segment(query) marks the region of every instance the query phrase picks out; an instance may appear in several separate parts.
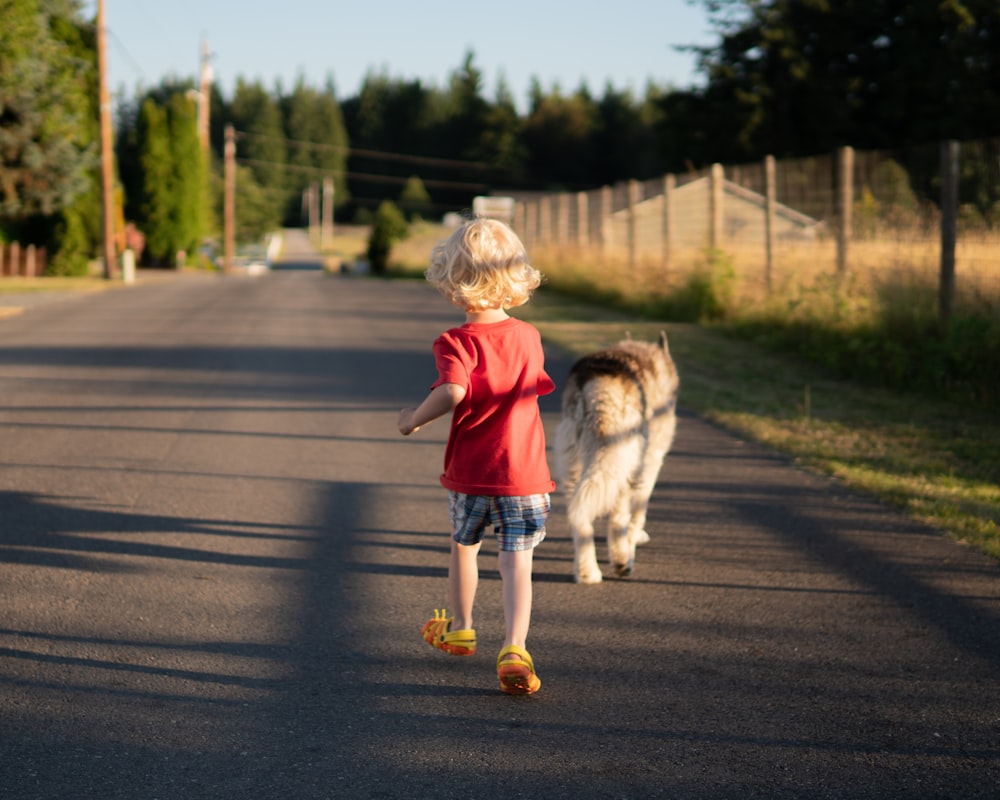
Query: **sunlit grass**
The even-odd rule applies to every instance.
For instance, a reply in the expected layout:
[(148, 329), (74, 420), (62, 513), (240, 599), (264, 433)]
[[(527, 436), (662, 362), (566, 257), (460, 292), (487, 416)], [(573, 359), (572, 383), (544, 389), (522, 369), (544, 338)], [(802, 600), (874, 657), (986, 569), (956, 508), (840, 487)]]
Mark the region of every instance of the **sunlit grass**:
[[(600, 247), (587, 249), (542, 243), (530, 248), (533, 262), (548, 275), (552, 284), (569, 290), (584, 289), (594, 294), (612, 296), (632, 305), (668, 296), (681, 290), (695, 276), (715, 272), (714, 280), (725, 279), (729, 307), (723, 310), (730, 318), (758, 306), (779, 307), (802, 314), (826, 316), (833, 307), (838, 315), (859, 324), (891, 305), (933, 315), (937, 313), (937, 294), (940, 277), (940, 245), (936, 239), (917, 235), (876, 241), (856, 241), (849, 244), (846, 270), (838, 271), (836, 243), (830, 239), (799, 243), (778, 243), (769, 274), (763, 247), (728, 246), (722, 251), (688, 248), (672, 252), (668, 263), (656, 247), (639, 247), (633, 264), (622, 247), (614, 248), (609, 256), (600, 253)], [(1000, 235), (962, 236), (956, 253), (956, 311), (1000, 312)], [(920, 307), (912, 308), (913, 297), (919, 297)], [(725, 276), (717, 274), (720, 267), (725, 267)], [(826, 301), (818, 308), (816, 300)]]
[(333, 235), (329, 241), (324, 244), (318, 235), (313, 235), (311, 239), (312, 245), (321, 252), (326, 270), (335, 273), (339, 272), (342, 266), (351, 266), (366, 257), (367, 244), (370, 228), (365, 226), (334, 224)]
[[(428, 265), (432, 248), (452, 232), (445, 225), (429, 222), (418, 222), (411, 225), (407, 238), (394, 243), (391, 250), (389, 273), (395, 277), (420, 277)], [(352, 225), (335, 225), (333, 238), (323, 250), (327, 271), (338, 272), (342, 264), (352, 265), (356, 262), (366, 260), (370, 226)], [(319, 241), (314, 239), (313, 244), (319, 249)]]
[(431, 253), (436, 244), (446, 238), (452, 233), (452, 229), (443, 225), (429, 222), (421, 222), (411, 226), (409, 237), (393, 245), (391, 259), (393, 273), (397, 275), (412, 276), (421, 276), (428, 266)]
[(82, 276), (80, 277), (5, 277), (0, 280), (0, 294), (29, 293), (47, 291), (75, 291), (98, 290), (109, 288), (122, 282), (108, 281), (102, 277), (92, 276)]

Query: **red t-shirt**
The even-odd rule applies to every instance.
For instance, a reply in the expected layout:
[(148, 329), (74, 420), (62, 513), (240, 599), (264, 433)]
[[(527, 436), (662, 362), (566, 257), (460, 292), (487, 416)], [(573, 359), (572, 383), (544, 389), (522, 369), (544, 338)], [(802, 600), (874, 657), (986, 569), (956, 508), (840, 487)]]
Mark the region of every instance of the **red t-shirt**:
[(496, 323), (469, 323), (445, 332), (434, 343), (433, 350), (439, 375), (432, 388), (451, 382), (467, 389), (465, 397), (454, 410), (441, 481), (446, 488), (463, 493), (492, 496), (521, 496), (551, 492), (555, 487), (550, 475), (545, 452), (545, 436), (536, 398), (554, 391), (555, 385), (544, 369), (544, 358), (539, 331), (515, 317)]

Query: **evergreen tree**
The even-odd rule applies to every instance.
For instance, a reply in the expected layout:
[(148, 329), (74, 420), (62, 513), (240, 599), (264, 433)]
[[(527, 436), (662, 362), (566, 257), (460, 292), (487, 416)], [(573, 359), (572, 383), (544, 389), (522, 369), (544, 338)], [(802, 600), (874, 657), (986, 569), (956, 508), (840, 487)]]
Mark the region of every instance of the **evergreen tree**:
[(364, 78), (358, 95), (343, 104), (343, 112), (351, 140), (364, 148), (378, 148), (382, 140), (385, 100), (388, 89), (389, 79), (385, 72), (378, 74), (369, 69)]
[(917, 3), (892, 0), (846, 0), (836, 3), (789, 0), (704, 0), (723, 33), (719, 47), (702, 50), (702, 65), (710, 80), (700, 97), (720, 126), (710, 135), (716, 160), (758, 157), (766, 152), (785, 157), (827, 151), (845, 143), (871, 149), (932, 142), (948, 138), (980, 138), (994, 135), (1000, 124), (1000, 13), (994, 0), (953, 0)]
[(448, 158), (454, 157), (440, 140), (444, 107), (440, 92), (426, 88), (419, 80), (411, 81), (391, 80), (384, 71), (380, 73), (368, 72), (358, 95), (342, 103), (344, 120), (352, 147), (348, 168), (354, 175), (351, 181), (353, 194), (363, 206), (374, 207), (383, 198), (396, 197), (417, 163), (425, 180), (452, 177), (452, 173), (443, 172), (418, 158), (433, 156)]
[(524, 142), (528, 152), (527, 168), (532, 177), (545, 179), (543, 188), (582, 189), (595, 185), (597, 110), (592, 99), (583, 91), (565, 99), (556, 88), (550, 95), (534, 94), (531, 112), (524, 124)]
[(98, 155), (97, 143), (93, 137), (91, 88), (96, 65), (93, 55), (84, 45), (76, 49), (70, 41), (80, 20), (79, 4), (68, 0), (8, 0), (3, 5), (3, 22), (0, 26), (0, 220), (13, 227), (36, 215), (50, 216), (67, 207), (87, 190)]
[(138, 222), (146, 237), (145, 253), (156, 263), (172, 264), (176, 253), (176, 239), (173, 232), (173, 184), (174, 172), (171, 162), (171, 150), (166, 110), (157, 104), (153, 97), (147, 97), (142, 105), (138, 120), (136, 143), (140, 173), (140, 194)]
[(188, 94), (178, 92), (172, 96), (167, 107), (167, 122), (172, 193), (170, 198), (173, 242), (173, 252), (183, 251), (193, 258), (206, 230), (207, 192), (204, 160), (197, 131), (197, 106)]
[(462, 160), (482, 161), (487, 155), (483, 147), (483, 137), (488, 125), (488, 105), (482, 94), (482, 72), (474, 65), (474, 52), (468, 51), (461, 67), (452, 73), (446, 98), (446, 118), (440, 139), (449, 157)]
[(524, 164), (527, 154), (523, 141), (522, 121), (517, 111), (511, 94), (505, 80), (501, 77), (498, 86), (495, 102), (487, 108), (478, 148), (481, 159), (495, 169), (492, 174), (497, 176), (509, 187), (524, 180)]
[(608, 83), (601, 99), (596, 104), (596, 118), (594, 136), (595, 161), (593, 167), (593, 181), (599, 185), (609, 185), (624, 179), (640, 179), (652, 177), (663, 172), (663, 165), (656, 153), (656, 143), (650, 106), (635, 101), (630, 91), (617, 91)]
[[(235, 239), (238, 244), (248, 244), (259, 242), (265, 233), (273, 230), (273, 205), (268, 196), (267, 190), (258, 183), (252, 169), (237, 164), (235, 180), (236, 208), (235, 213)], [(218, 193), (220, 207), (217, 212), (221, 215), (222, 194)]]
[[(102, 185), (99, 159), (95, 156), (89, 169), (87, 187), (53, 216), (40, 221), (45, 232), (45, 240), (50, 256), (46, 269), (49, 274), (82, 275), (87, 273), (90, 258), (99, 252), (103, 235), (102, 214)], [(78, 134), (80, 142), (90, 142), (95, 154), (100, 136), (99, 123), (99, 78), (97, 68), (96, 27), (80, 18), (79, 3), (68, 0), (55, 0), (46, 4), (52, 9), (50, 28), (54, 37), (65, 45), (76, 63), (87, 66), (78, 72), (77, 79), (84, 97), (89, 99), (89, 111), (80, 117)]]
[(419, 177), (414, 175), (408, 178), (400, 194), (398, 206), (410, 221), (414, 221), (428, 217), (432, 209), (431, 198), (426, 189), (423, 182)]
[(230, 109), (232, 123), (237, 131), (237, 158), (245, 163), (253, 173), (256, 184), (260, 186), (266, 194), (269, 211), (259, 235), (263, 235), (281, 226), (290, 197), (286, 175), (287, 146), (282, 115), (277, 98), (268, 93), (259, 82), (249, 83), (239, 77)]
[(136, 117), (128, 110), (122, 119), (135, 119), (135, 132), (120, 143), (126, 191), (133, 195), (126, 207), (127, 216), (135, 222), (146, 237), (145, 255), (155, 264), (174, 264), (181, 251), (193, 258), (208, 228), (209, 214), (207, 169), (198, 137), (196, 104), (183, 84), (178, 86), (165, 85), (147, 94)]
[(292, 205), (297, 206), (296, 199), (309, 184), (331, 178), (334, 185), (334, 203), (336, 207), (343, 207), (349, 199), (346, 177), (346, 166), (349, 149), (348, 138), (342, 115), (330, 83), (325, 91), (314, 90), (300, 78), (291, 94), (283, 99), (284, 125), (288, 141), (289, 189)]

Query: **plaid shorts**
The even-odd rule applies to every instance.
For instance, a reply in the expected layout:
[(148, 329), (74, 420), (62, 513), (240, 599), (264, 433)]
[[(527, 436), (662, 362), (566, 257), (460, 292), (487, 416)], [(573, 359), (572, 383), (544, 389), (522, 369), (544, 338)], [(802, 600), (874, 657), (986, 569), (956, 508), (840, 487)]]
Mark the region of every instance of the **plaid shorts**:
[(545, 523), (550, 510), (550, 498), (548, 494), (521, 496), (494, 496), (470, 495), (449, 490), (449, 514), (455, 542), (465, 545), (475, 545), (482, 541), (487, 526), (492, 524), (498, 541), (498, 548), (503, 551), (518, 551), (534, 549), (545, 537)]

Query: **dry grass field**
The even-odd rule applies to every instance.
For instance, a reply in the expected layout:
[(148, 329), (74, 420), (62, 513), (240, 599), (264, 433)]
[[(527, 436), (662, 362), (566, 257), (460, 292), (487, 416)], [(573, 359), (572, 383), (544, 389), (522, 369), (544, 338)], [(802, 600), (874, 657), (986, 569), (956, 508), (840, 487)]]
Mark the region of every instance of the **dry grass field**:
[[(890, 240), (854, 242), (849, 246), (845, 274), (838, 274), (836, 244), (831, 240), (778, 245), (774, 254), (769, 277), (765, 253), (759, 248), (734, 248), (713, 255), (704, 250), (688, 249), (672, 253), (666, 266), (661, 254), (638, 256), (633, 266), (622, 253), (607, 259), (590, 250), (540, 245), (532, 250), (532, 258), (554, 285), (571, 289), (588, 287), (595, 296), (615, 296), (626, 304), (647, 304), (652, 299), (665, 298), (697, 277), (712, 281), (725, 302), (724, 316), (732, 318), (762, 307), (785, 309), (785, 313), (808, 313), (828, 318), (831, 313), (852, 318), (854, 323), (892, 307), (902, 315), (936, 314), (940, 271), (940, 247), (936, 239), (907, 237)], [(1000, 234), (962, 237), (956, 251), (955, 309), (979, 313), (1000, 314)]]

